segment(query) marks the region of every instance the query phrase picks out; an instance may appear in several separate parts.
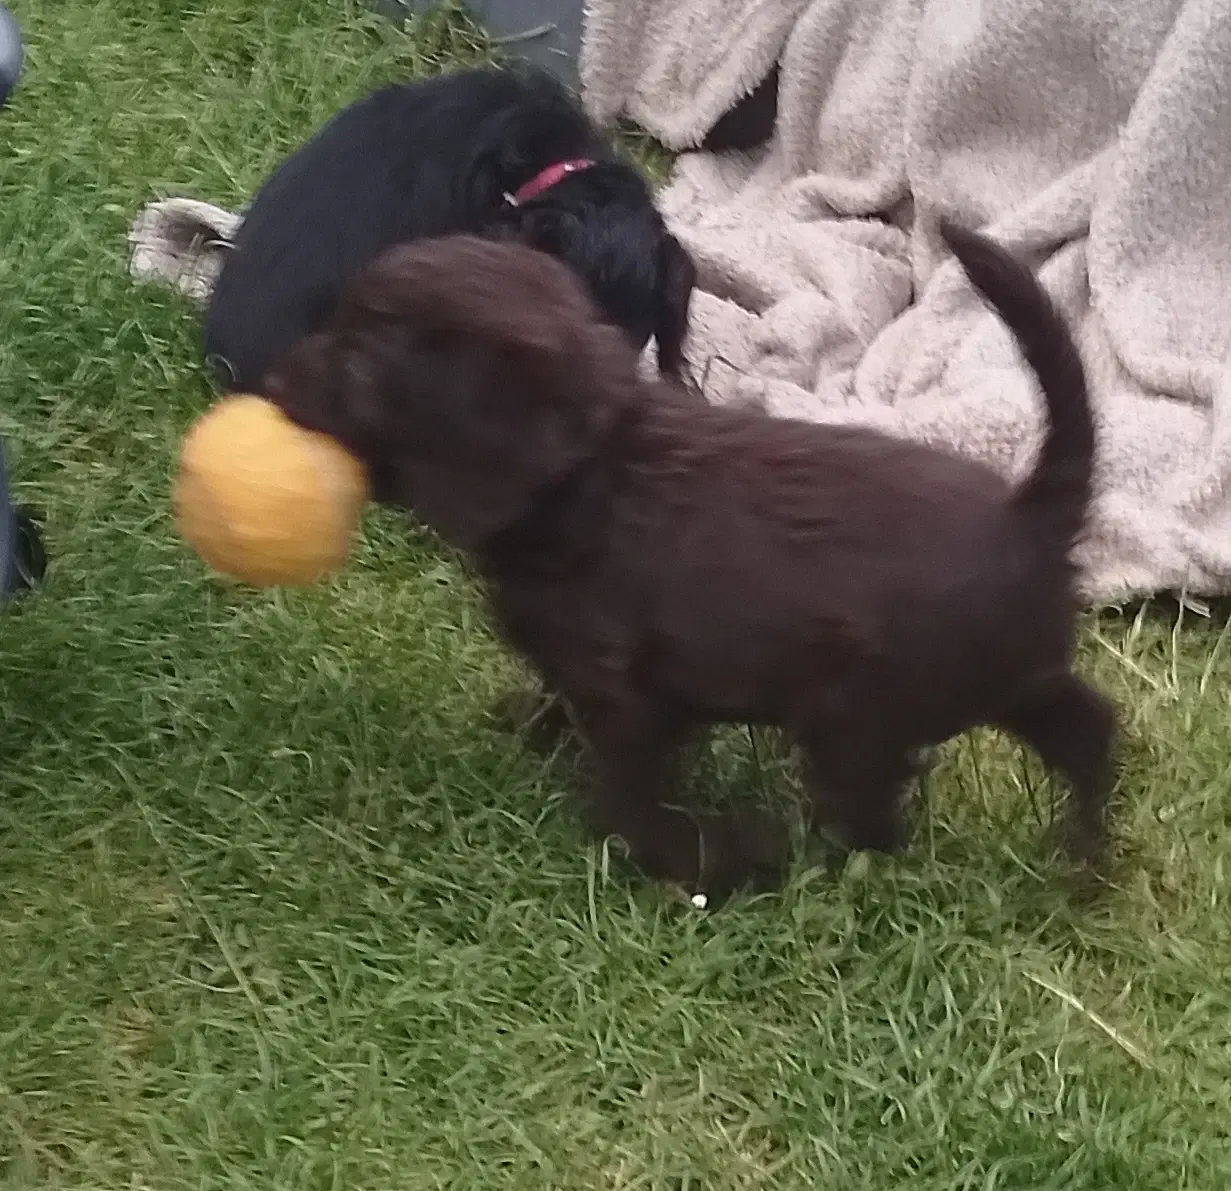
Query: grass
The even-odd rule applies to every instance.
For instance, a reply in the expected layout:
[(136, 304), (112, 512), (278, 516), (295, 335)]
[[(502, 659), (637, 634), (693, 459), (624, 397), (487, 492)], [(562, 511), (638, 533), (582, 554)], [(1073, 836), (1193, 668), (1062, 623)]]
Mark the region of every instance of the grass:
[[(676, 1191), (827, 1187), (835, 1191), (1225, 1188), (1231, 1170), (1231, 831), (1231, 651), (1220, 649), (1226, 620), (1151, 608), (1089, 620), (1084, 665), (1125, 707), (1128, 727), (1120, 825), (1124, 855), (1114, 887), (1094, 906), (1072, 900), (1045, 839), (1039, 773), (987, 735), (946, 749), (927, 816), (903, 858), (796, 870), (786, 891), (704, 916), (621, 874), (581, 832), (567, 801), (569, 774), (493, 732), (483, 709), (518, 673), (491, 638), (467, 578), (427, 540), (374, 516), (354, 565), (326, 591), (251, 595), (215, 584), (175, 540), (166, 497), (179, 434), (210, 397), (197, 365), (196, 313), (170, 292), (133, 286), (125, 274), (127, 221), (150, 196), (183, 192), (238, 205), (294, 141), (379, 78), (483, 53), (457, 26), (424, 21), (405, 38), (360, 20), (338, 0), (23, 0), (14, 6), (30, 37), (28, 74), (0, 125), (0, 425), (25, 498), (46, 508), (53, 565), (44, 593), (0, 622), (0, 1187), (22, 1189), (632, 1189)], [(700, 781), (743, 797), (789, 781), (781, 759), (732, 735), (705, 760)]]

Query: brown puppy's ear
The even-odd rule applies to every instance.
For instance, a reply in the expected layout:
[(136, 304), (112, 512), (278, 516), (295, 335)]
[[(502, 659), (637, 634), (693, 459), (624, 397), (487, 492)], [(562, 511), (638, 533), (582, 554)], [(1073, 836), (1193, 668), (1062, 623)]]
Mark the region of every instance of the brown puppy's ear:
[(659, 369), (664, 376), (680, 379), (684, 366), (684, 345), (688, 331), (691, 296), (696, 283), (696, 268), (687, 251), (673, 235), (664, 232), (658, 248), (658, 269), (654, 331)]
[(369, 350), (368, 337), (327, 330), (311, 334), (298, 342), (269, 372), (262, 387), (264, 395), (296, 423), (308, 429), (333, 436), (364, 459), (372, 455), (372, 445), (386, 442), (392, 430), (390, 415), (376, 370), (381, 360)]
[[(482, 550), (495, 535), (526, 519), (553, 488), (603, 454), (613, 430), (636, 391), (635, 355), (621, 340), (611, 346), (629, 358), (627, 385), (599, 373), (604, 363), (590, 351), (500, 353), (470, 375), (464, 390), (451, 394), (456, 400), (436, 408), (432, 451), (419, 454), (413, 465), (404, 471), (404, 500), (421, 519), (453, 544), (467, 550)], [(477, 364), (471, 346), (469, 359), (459, 356), (454, 363), (464, 372)], [(595, 335), (616, 337), (619, 333), (595, 326)]]

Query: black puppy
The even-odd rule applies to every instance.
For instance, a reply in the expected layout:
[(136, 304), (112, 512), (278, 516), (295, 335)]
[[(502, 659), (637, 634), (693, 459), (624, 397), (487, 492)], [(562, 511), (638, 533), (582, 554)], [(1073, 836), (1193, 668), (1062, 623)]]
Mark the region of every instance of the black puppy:
[(687, 252), (665, 228), (643, 176), (620, 159), (562, 84), (538, 70), (520, 68), (471, 70), (379, 89), (336, 115), (281, 165), (259, 191), (224, 262), (204, 323), (203, 349), (225, 389), (260, 392), (265, 371), (292, 343), (324, 324), (345, 281), (394, 244), (456, 232), (520, 241), (562, 259), (585, 281), (604, 318), (622, 328), (638, 350), (654, 335), (662, 372), (679, 375), (695, 271)]

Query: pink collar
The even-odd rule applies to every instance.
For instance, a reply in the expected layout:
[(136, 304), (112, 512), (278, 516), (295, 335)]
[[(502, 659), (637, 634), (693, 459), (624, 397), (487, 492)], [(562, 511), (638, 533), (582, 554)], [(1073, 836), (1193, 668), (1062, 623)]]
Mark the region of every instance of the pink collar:
[(505, 193), (503, 197), (509, 205), (516, 207), (539, 196), (573, 173), (583, 171), (595, 165), (594, 160), (580, 158), (558, 162), (542, 170), (513, 193)]

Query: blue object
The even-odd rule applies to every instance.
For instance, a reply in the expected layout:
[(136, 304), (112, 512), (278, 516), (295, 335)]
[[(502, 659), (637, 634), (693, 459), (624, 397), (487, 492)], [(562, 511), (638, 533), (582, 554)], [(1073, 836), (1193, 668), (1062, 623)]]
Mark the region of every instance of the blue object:
[(12, 550), (16, 537), (16, 513), (9, 501), (6, 470), (2, 450), (0, 450), (0, 599), (7, 599), (16, 588), (10, 586), (12, 565)]
[(45, 571), (46, 557), (38, 530), (29, 512), (24, 508), (12, 505), (9, 499), (5, 463), (2, 449), (0, 449), (0, 602), (5, 602), (37, 586)]
[(0, 3), (0, 105), (4, 104), (19, 78), (23, 62), (23, 45), (18, 25), (6, 7)]
[[(45, 569), (45, 555), (36, 525), (27, 510), (13, 505), (10, 500), (4, 456), (0, 447), (0, 602), (6, 601), (37, 584)], [(17, 24), (5, 6), (0, 3), (0, 106), (6, 101), (20, 74), (23, 57), (22, 42)]]

